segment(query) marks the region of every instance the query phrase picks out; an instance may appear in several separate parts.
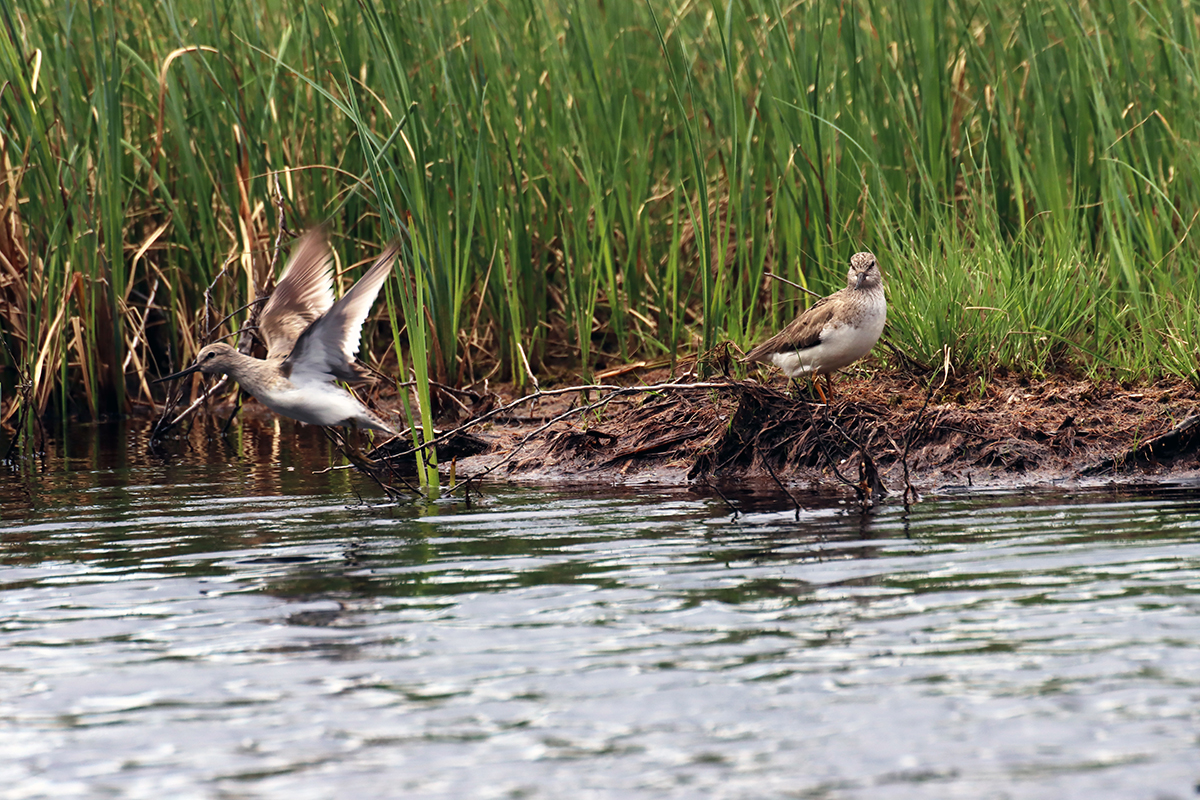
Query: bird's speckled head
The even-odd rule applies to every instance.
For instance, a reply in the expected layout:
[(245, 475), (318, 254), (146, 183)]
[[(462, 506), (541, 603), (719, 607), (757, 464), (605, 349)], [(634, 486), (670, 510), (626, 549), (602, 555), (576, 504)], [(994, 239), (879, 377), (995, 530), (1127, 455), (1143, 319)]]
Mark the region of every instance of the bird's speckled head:
[(204, 347), (198, 354), (193, 366), (205, 374), (224, 374), (229, 372), (229, 368), (240, 354), (234, 347), (226, 343), (218, 342)]
[(848, 275), (848, 288), (856, 290), (871, 290), (882, 286), (882, 277), (877, 260), (871, 252), (858, 252), (851, 257)]
[(235, 348), (226, 343), (215, 343), (206, 346), (198, 353), (196, 359), (191, 366), (181, 371), (154, 381), (158, 383), (176, 379), (199, 371), (205, 374), (228, 374), (232, 372), (232, 367), (241, 359), (246, 359)]

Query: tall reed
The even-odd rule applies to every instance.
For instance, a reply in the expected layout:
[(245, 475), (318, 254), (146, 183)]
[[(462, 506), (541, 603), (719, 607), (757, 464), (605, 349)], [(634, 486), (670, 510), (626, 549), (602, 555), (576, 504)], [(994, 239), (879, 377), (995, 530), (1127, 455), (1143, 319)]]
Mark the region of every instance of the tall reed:
[(391, 334), (380, 324), (373, 352), (389, 349), (416, 386), (413, 426), (432, 436), (432, 383), (589, 377), (598, 365), (694, 355), (729, 339), (740, 347), (775, 329), (810, 301), (771, 274), (824, 293), (841, 285), (850, 253), (869, 248), (880, 254), (892, 304), (887, 340), (915, 362), (934, 363), (947, 351), (959, 370), (1070, 371), (1127, 378), (1197, 377), (1199, 215), (1200, 51), (1191, 3), (941, 2), (924, 6), (862, 2), (551, 3), (417, 0), (214, 6), (192, 0), (91, 6), (0, 0), (0, 58), (8, 81), (0, 92), (0, 215), (0, 329), (7, 398), (18, 376), (29, 378), (37, 410), (96, 416), (152, 401), (147, 379), (188, 359), (205, 339), (233, 331), (268, 280), (276, 230), (327, 221), (343, 257), (365, 261), (393, 236), (407, 242), (403, 275), (389, 286)]

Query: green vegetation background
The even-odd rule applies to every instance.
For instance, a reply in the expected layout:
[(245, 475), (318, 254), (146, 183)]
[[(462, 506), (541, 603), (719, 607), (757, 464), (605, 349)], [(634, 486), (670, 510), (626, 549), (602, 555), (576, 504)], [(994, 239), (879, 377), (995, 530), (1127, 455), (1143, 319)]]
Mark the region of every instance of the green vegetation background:
[(1197, 160), (1200, 119), (1198, 17), (1191, 2), (762, 2), (503, 2), (332, 0), (326, 3), (0, 1), (0, 329), (6, 400), (23, 380), (40, 410), (97, 415), (149, 396), (148, 379), (183, 365), (206, 338), (234, 331), (268, 278), (280, 225), (330, 224), (347, 285), (388, 240), (404, 234), (406, 263), (387, 288), (388, 324), (376, 326), (375, 354), (389, 353), (398, 375), (460, 383), (558, 372), (587, 380), (597, 365), (702, 354), (727, 339), (742, 347), (782, 325), (808, 301), (773, 273), (824, 294), (842, 285), (849, 254), (870, 248), (883, 264), (890, 301), (884, 368), (951, 363), (960, 370), (1062, 371), (1136, 379), (1178, 374), (1195, 380), (1200, 317)]

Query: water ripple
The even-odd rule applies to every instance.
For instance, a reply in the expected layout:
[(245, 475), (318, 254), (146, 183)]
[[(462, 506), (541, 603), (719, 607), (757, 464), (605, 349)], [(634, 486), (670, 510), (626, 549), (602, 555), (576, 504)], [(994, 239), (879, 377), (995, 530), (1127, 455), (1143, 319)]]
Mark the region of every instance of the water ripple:
[(1200, 504), (1189, 487), (1129, 493), (1091, 491), (930, 497), (907, 512), (889, 504), (867, 515), (811, 497), (799, 514), (776, 499), (730, 493), (745, 513), (685, 490), (589, 492), (489, 489), (470, 503), (370, 505), (338, 488), (343, 476), (288, 475), (295, 492), (252, 496), (234, 481), (200, 473), (173, 482), (144, 465), (124, 472), (64, 473), (60, 491), (5, 495), (0, 529), (0, 778), (16, 798), (54, 795), (308, 797), (819, 797), (842, 798), (1190, 796), (1196, 778), (1194, 708), (1200, 689)]

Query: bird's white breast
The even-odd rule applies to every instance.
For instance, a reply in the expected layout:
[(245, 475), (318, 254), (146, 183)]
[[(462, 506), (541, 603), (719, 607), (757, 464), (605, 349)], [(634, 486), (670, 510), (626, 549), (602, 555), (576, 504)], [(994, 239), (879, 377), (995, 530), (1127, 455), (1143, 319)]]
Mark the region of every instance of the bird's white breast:
[(771, 362), (790, 377), (827, 374), (847, 366), (866, 355), (880, 338), (886, 321), (886, 304), (881, 291), (877, 299), (864, 305), (860, 313), (850, 321), (837, 318), (832, 319), (821, 332), (819, 343), (811, 347), (774, 353), (770, 356)]
[(304, 383), (300, 386), (284, 379), (274, 383), (269, 390), (256, 395), (263, 404), (277, 413), (306, 423), (323, 426), (333, 426), (345, 424), (349, 420), (356, 420), (365, 413), (365, 407), (345, 390), (333, 383), (323, 382)]

